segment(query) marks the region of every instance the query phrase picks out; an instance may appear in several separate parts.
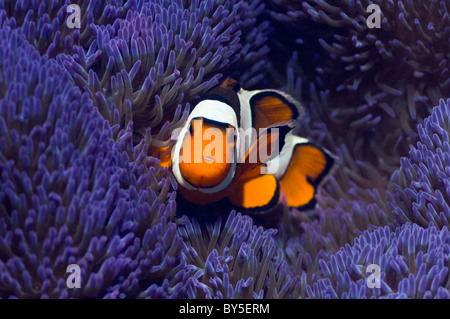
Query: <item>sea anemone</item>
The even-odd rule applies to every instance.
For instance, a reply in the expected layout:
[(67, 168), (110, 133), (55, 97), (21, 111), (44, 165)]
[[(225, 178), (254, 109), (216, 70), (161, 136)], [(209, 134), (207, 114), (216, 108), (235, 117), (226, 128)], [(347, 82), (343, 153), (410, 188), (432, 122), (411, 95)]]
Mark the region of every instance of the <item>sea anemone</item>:
[[(420, 140), (415, 147), (411, 145), (409, 157), (400, 158), (400, 168), (392, 174), (387, 194), (388, 202), (375, 190), (362, 189), (354, 185), (346, 191), (342, 190), (334, 176), (330, 177), (326, 186), (318, 191), (316, 198), (320, 204), (317, 208), (316, 220), (307, 217), (303, 214), (295, 210), (285, 211), (282, 225), (287, 237), (301, 234), (304, 251), (308, 251), (314, 258), (321, 249), (335, 251), (340, 247), (348, 243), (352, 243), (355, 236), (360, 235), (362, 231), (388, 225), (392, 231), (396, 227), (408, 222), (413, 222), (423, 227), (427, 227), (431, 223), (439, 229), (445, 226), (449, 227), (450, 212), (447, 198), (450, 196), (448, 181), (450, 158), (447, 154), (450, 150), (448, 145), (450, 125), (450, 101), (441, 100), (439, 105), (434, 108), (430, 116), (417, 126), (418, 135)], [(359, 200), (348, 200), (349, 195)]]
[[(327, 187), (328, 195), (337, 202), (341, 200), (359, 200), (354, 193), (363, 194), (366, 188), (377, 190), (382, 198), (386, 199), (385, 190), (391, 175), (399, 166), (400, 157), (407, 154), (409, 144), (416, 142), (418, 137), (415, 128), (428, 114), (441, 97), (450, 97), (450, 86), (447, 62), (450, 57), (448, 17), (448, 8), (443, 2), (429, 1), (306, 1), (270, 0), (271, 15), (276, 27), (276, 40), (271, 48), (273, 57), (287, 54), (286, 48), (296, 48), (288, 64), (278, 59), (278, 65), (273, 72), (288, 92), (303, 100), (308, 112), (301, 132), (339, 155), (340, 167), (335, 175), (336, 185)], [(372, 3), (380, 6), (380, 28), (369, 28), (366, 22), (370, 14), (366, 9)]]
[(266, 10), (265, 3), (260, 0), (242, 2), (242, 6), (239, 13), (242, 24), (241, 28), (242, 32), (241, 38), (241, 48), (239, 51), (239, 61), (233, 65), (230, 70), (225, 73), (234, 78), (247, 90), (262, 88), (266, 88), (269, 83), (268, 78), (271, 62), (268, 56), (270, 51), (268, 44), (270, 32), (270, 23), (266, 18)]
[(277, 246), (274, 237), (277, 231), (273, 229), (264, 230), (261, 226), (256, 226), (251, 218), (232, 211), (223, 225), (220, 216), (215, 222), (201, 223), (195, 218), (186, 219), (185, 226), (177, 228), (184, 241), (182, 253), (187, 263), (195, 273), (191, 279), (192, 283), (187, 293), (189, 298), (294, 298), (299, 296), (298, 287), (299, 277), (293, 273), (293, 268), (286, 264), (282, 251)]
[[(322, 298), (326, 299), (335, 298), (355, 298), (359, 299), (372, 298), (450, 298), (450, 277), (448, 273), (450, 248), (450, 233), (445, 226), (441, 231), (432, 226), (426, 229), (417, 225), (408, 223), (392, 231), (387, 227), (380, 227), (373, 231), (366, 231), (354, 241), (353, 245), (347, 244), (334, 253), (327, 253), (323, 251), (313, 260), (309, 254), (299, 254), (300, 244), (296, 240), (291, 240), (286, 251), (287, 258), (296, 268), (297, 273), (303, 278), (301, 282), (301, 295), (305, 298)], [(368, 277), (372, 274), (369, 265), (379, 266), (380, 282), (379, 287), (370, 287), (366, 282), (377, 283)]]
[[(7, 0), (0, 2), (0, 10), (3, 9), (14, 25), (23, 28), (29, 42), (35, 46), (41, 54), (47, 53), (49, 57), (54, 57), (59, 53), (64, 52), (72, 54), (73, 45), (79, 45), (88, 47), (93, 40), (93, 36), (92, 29), (93, 25), (103, 25), (112, 24), (116, 19), (123, 18), (131, 7), (136, 5), (135, 0), (115, 0), (111, 1), (99, 0), (90, 1), (80, 0), (75, 1), (65, 0), (55, 1), (45, 0), (41, 1), (29, 0), (23, 0), (13, 1)], [(69, 28), (66, 23), (70, 13), (67, 13), (67, 6), (71, 4), (80, 6), (80, 28)]]
[(410, 145), (409, 157), (401, 158), (401, 167), (392, 175), (390, 190), (391, 190), (390, 205), (396, 217), (397, 223), (402, 224), (408, 222), (413, 222), (426, 228), (431, 222), (436, 228), (450, 227), (450, 146), (449, 142), (450, 132), (450, 98), (446, 101), (442, 99), (438, 106), (434, 107), (430, 116), (418, 125), (419, 142), (414, 146)]
[[(446, 60), (450, 59), (449, 40), (450, 33), (448, 9), (443, 2), (429, 1), (416, 2), (412, 1), (392, 1), (378, 0), (346, 1), (342, 0), (331, 3), (324, 1), (306, 1), (298, 2), (292, 1), (270, 0), (275, 6), (271, 15), (277, 20), (290, 23), (300, 31), (294, 34), (300, 39), (306, 29), (315, 28), (324, 34), (324, 38), (316, 39), (328, 57), (317, 63), (328, 63), (335, 68), (334, 70), (321, 65), (314, 66), (316, 74), (328, 78), (327, 88), (335, 87), (338, 91), (343, 90), (356, 91), (361, 94), (352, 94), (359, 99), (363, 98), (370, 112), (380, 108), (390, 115), (396, 111), (378, 104), (373, 108), (373, 102), (382, 101), (390, 96), (404, 95), (407, 99), (406, 107), (413, 120), (417, 113), (424, 113), (416, 108), (423, 103), (430, 105), (436, 104), (439, 98), (449, 92), (450, 84)], [(367, 9), (371, 3), (380, 6), (380, 27), (370, 28), (367, 23), (370, 13)], [(334, 84), (328, 82), (338, 76)], [(407, 132), (407, 127), (402, 128)]]
[[(113, 129), (100, 115), (87, 94), (82, 92), (75, 86), (66, 72), (56, 61), (40, 55), (27, 41), (21, 29), (11, 29), (6, 22), (0, 29), (0, 271), (0, 297), (39, 298), (56, 298), (77, 297), (82, 298), (183, 297), (185, 289), (184, 264), (181, 258), (181, 239), (176, 233), (176, 225), (173, 219), (175, 212), (175, 192), (170, 192), (171, 180), (156, 160), (146, 157), (147, 146), (144, 142), (135, 148), (131, 147), (131, 127), (118, 133), (117, 142), (113, 138)], [(66, 286), (67, 268), (71, 264), (79, 265), (81, 272), (81, 289), (71, 289)]]
[[(87, 51), (75, 45), (74, 55), (61, 55), (59, 59), (69, 71), (80, 88), (87, 88), (103, 116), (115, 125), (117, 120), (123, 129), (128, 123), (132, 119), (136, 143), (144, 136), (148, 127), (152, 128), (153, 140), (149, 143), (157, 147), (167, 147), (170, 143), (171, 132), (185, 121), (189, 107), (188, 102), (193, 102), (211, 88), (217, 85), (225, 72), (233, 72), (229, 67), (238, 62), (241, 53), (248, 56), (242, 60), (244, 64), (265, 56), (268, 48), (263, 45), (266, 39), (262, 34), (267, 26), (263, 25), (252, 32), (257, 22), (256, 18), (251, 18), (251, 8), (261, 12), (260, 6), (254, 7), (245, 2), (204, 0), (195, 2), (175, 1), (153, 1), (143, 2), (138, 10), (129, 10), (124, 20), (118, 20), (111, 26), (95, 26), (96, 38)], [(249, 78), (265, 68), (259, 63), (253, 71), (242, 76)], [(119, 110), (119, 119), (113, 119), (113, 109)], [(244, 31), (246, 43), (241, 43), (241, 35)], [(261, 78), (255, 78), (251, 84), (257, 83)], [(248, 18), (245, 24), (242, 19), (241, 15)]]
[[(437, 100), (450, 97), (448, 7), (442, 2), (388, 1), (194, 0), (118, 0), (72, 1), (81, 8), (81, 30), (66, 27), (68, 0), (56, 1), (21, 0), (0, 2), (0, 298), (450, 298), (449, 254), (450, 100)], [(228, 75), (238, 79), (244, 89), (279, 87), (304, 103), (306, 114), (295, 132), (332, 151), (339, 159), (339, 165), (316, 192), (318, 207), (307, 212), (287, 208), (284, 197), (272, 213), (255, 217), (211, 208), (211, 213), (183, 204), (172, 176), (153, 156), (155, 148), (171, 146), (170, 133), (185, 122), (190, 106)], [(381, 29), (366, 26), (366, 7), (373, 2), (381, 7)], [(75, 264), (81, 268), (81, 288), (69, 288), (67, 266)], [(369, 288), (370, 264), (380, 267), (380, 287)]]
[[(373, 230), (380, 226), (392, 226), (394, 219), (394, 214), (388, 212), (384, 201), (378, 199), (374, 196), (373, 202), (368, 204), (364, 201), (348, 201), (334, 208), (325, 208), (317, 207), (317, 214), (316, 219), (305, 221), (298, 217), (302, 213), (294, 210), (290, 212), (288, 219), (290, 228), (294, 225), (301, 230), (296, 232), (300, 235), (304, 252), (308, 252), (313, 258), (319, 254), (320, 250), (336, 252), (342, 246), (353, 243), (354, 239), (366, 230)], [(291, 232), (291, 236), (296, 233), (295, 232)]]

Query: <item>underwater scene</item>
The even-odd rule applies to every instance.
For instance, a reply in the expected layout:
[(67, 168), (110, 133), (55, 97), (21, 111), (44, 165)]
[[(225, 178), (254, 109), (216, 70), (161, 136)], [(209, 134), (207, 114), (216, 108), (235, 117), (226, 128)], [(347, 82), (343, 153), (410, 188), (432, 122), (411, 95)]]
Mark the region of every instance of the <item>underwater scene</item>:
[(108, 0), (0, 0), (0, 298), (30, 299), (378, 299), (450, 299), (450, 0)]

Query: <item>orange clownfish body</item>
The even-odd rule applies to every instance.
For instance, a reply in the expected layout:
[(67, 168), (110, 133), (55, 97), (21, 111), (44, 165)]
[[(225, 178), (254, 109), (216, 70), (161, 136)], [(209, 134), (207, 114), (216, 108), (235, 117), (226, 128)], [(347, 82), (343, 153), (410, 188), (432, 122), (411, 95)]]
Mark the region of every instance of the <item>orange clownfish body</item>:
[(167, 149), (161, 150), (161, 166), (171, 166), (173, 174), (178, 184), (181, 195), (187, 200), (195, 204), (204, 205), (227, 198), (229, 202), (239, 210), (247, 212), (267, 212), (279, 202), (280, 196), (285, 195), (288, 206), (300, 209), (308, 209), (313, 206), (316, 188), (330, 171), (334, 163), (334, 157), (325, 150), (315, 145), (304, 138), (296, 136), (292, 132), (303, 112), (301, 105), (284, 92), (270, 89), (264, 90), (247, 91), (240, 88), (235, 80), (227, 79), (222, 85), (208, 92), (194, 108), (178, 134), (170, 156)]

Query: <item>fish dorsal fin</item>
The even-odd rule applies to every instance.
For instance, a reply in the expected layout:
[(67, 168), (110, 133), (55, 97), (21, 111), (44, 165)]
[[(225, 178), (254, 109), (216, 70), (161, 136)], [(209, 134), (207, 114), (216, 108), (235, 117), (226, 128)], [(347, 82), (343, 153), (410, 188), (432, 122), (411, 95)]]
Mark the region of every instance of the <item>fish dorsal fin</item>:
[(280, 125), (280, 123), (291, 121), (296, 125), (296, 123), (303, 113), (303, 109), (299, 102), (294, 99), (289, 95), (281, 91), (275, 90), (261, 90), (251, 96), (249, 103), (251, 109), (252, 123), (253, 127), (257, 129), (268, 127), (275, 125)]
[(236, 80), (232, 78), (228, 78), (224, 80), (220, 86), (221, 87), (226, 89), (230, 89), (236, 92), (238, 92), (240, 89), (240, 85), (237, 80)]

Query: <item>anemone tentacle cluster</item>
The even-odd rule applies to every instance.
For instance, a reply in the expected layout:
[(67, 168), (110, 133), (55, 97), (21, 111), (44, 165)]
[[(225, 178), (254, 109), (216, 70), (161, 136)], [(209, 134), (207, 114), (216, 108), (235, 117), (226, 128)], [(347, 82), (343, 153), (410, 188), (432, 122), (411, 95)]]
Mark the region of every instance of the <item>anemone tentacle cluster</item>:
[[(327, 253), (323, 251), (313, 260), (308, 253), (302, 254), (301, 244), (297, 241), (291, 241), (286, 250), (288, 256), (305, 283), (302, 287), (303, 297), (308, 298), (340, 299), (379, 298), (441, 298), (446, 299), (450, 298), (449, 286), (450, 282), (449, 271), (450, 235), (447, 226), (439, 230), (432, 226), (425, 229), (415, 224), (407, 223), (393, 231), (386, 227), (380, 227), (373, 231), (366, 231), (360, 236), (354, 239), (354, 245), (347, 244), (334, 253)], [(371, 265), (377, 266), (380, 279), (378, 287), (367, 284), (368, 280), (375, 286), (375, 281), (367, 275)]]
[(188, 290), (188, 297), (195, 298), (294, 298), (299, 296), (297, 285), (299, 278), (283, 258), (283, 252), (278, 248), (274, 237), (276, 233), (275, 229), (264, 230), (263, 227), (254, 225), (253, 221), (250, 217), (237, 214), (233, 211), (223, 225), (220, 218), (214, 224), (208, 223), (202, 227), (196, 219), (189, 220), (179, 231), (184, 240), (183, 253), (187, 261), (195, 270), (195, 274), (192, 279), (194, 288)]
[[(448, 4), (438, 1), (325, 1), (301, 1), (269, 0), (271, 16), (281, 37), (276, 37), (271, 48), (274, 56), (282, 53), (287, 54), (286, 48), (296, 48), (289, 61), (279, 62), (276, 72), (278, 81), (292, 94), (303, 100), (309, 111), (302, 132), (337, 154), (341, 161), (341, 168), (335, 175), (336, 184), (326, 186), (331, 205), (339, 205), (340, 200), (359, 200), (366, 188), (376, 190), (386, 201), (385, 189), (389, 182), (391, 174), (399, 167), (401, 157), (407, 155), (410, 144), (415, 143), (418, 138), (416, 127), (430, 113), (433, 106), (439, 104), (439, 99), (450, 97), (448, 62), (450, 58), (450, 36)], [(367, 23), (372, 13), (378, 13), (367, 9), (372, 3), (380, 7), (380, 27), (371, 28)], [(278, 73), (280, 69), (286, 69), (285, 77)]]
[(409, 157), (402, 158), (400, 168), (393, 175), (391, 179), (391, 196), (390, 204), (395, 215), (398, 223), (414, 222), (426, 228), (430, 222), (437, 228), (450, 227), (450, 102), (450, 98), (446, 101), (441, 100), (439, 105), (434, 108), (430, 116), (417, 126), (420, 141), (414, 146), (410, 145)]
[[(170, 190), (172, 181), (155, 160), (146, 159), (146, 145), (131, 150), (131, 129), (121, 131), (117, 142), (113, 138), (113, 129), (94, 106), (87, 93), (83, 93), (76, 87), (62, 67), (55, 61), (39, 54), (26, 40), (22, 30), (5, 27), (0, 29), (0, 158), (0, 288), (0, 297), (36, 298), (99, 297), (109, 298), (134, 297), (182, 297), (185, 289), (184, 264), (181, 258), (181, 238), (176, 233), (174, 192)], [(81, 270), (82, 289), (70, 289), (66, 286), (67, 268), (71, 264), (78, 264)]]
[[(246, 1), (226, 0), (216, 1), (204, 0), (195, 2), (177, 1), (143, 1), (137, 10), (129, 10), (123, 20), (117, 20), (113, 25), (101, 26), (91, 25), (95, 38), (87, 51), (83, 47), (75, 46), (73, 55), (61, 55), (59, 58), (80, 88), (88, 88), (93, 99), (104, 117), (114, 124), (118, 123), (124, 128), (132, 120), (137, 142), (144, 136), (147, 128), (151, 126), (153, 137), (152, 146), (167, 147), (170, 143), (171, 132), (185, 121), (189, 107), (189, 101), (193, 101), (218, 84), (225, 73), (232, 73), (253, 85), (257, 84), (262, 78), (267, 67), (264, 59), (268, 52), (265, 34), (267, 23), (258, 24), (256, 17), (264, 7), (260, 2), (247, 3)], [(236, 73), (236, 68), (258, 62), (253, 68), (246, 72)], [(118, 119), (114, 115), (114, 110), (118, 110)]]
[[(5, 0), (0, 3), (0, 7), (12, 21), (13, 25), (23, 27), (26, 36), (29, 42), (35, 46), (41, 54), (47, 53), (49, 57), (54, 57), (59, 53), (64, 52), (73, 53), (73, 46), (76, 44), (88, 47), (94, 38), (91, 25), (105, 25), (113, 23), (116, 19), (124, 17), (130, 8), (135, 8), (138, 2), (135, 0), (115, 0), (111, 1), (99, 0), (90, 1), (82, 0), (71, 1), (67, 0), (54, 1), (48, 0), (41, 1), (31, 0), (21, 0), (17, 1)], [(71, 29), (66, 26), (68, 7), (70, 5), (77, 5), (80, 9), (80, 29), (76, 28)]]

